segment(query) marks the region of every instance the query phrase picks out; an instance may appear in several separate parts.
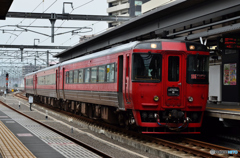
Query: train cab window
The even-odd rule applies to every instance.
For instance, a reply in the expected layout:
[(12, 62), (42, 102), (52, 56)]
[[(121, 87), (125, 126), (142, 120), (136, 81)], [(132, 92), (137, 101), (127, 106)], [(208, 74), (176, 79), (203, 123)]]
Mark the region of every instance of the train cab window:
[(150, 53), (134, 53), (133, 56), (133, 64), (132, 75), (132, 79), (133, 81), (148, 82), (159, 82), (161, 79), (161, 73), (162, 59), (162, 55), (149, 52)]
[(90, 68), (86, 68), (85, 70), (84, 68), (84, 81), (85, 83), (89, 83), (90, 75)]
[(80, 69), (78, 74), (79, 78), (78, 79), (78, 83), (83, 83), (83, 69)]
[(168, 61), (168, 81), (179, 81), (179, 57), (177, 56), (169, 56)]
[(103, 66), (99, 66), (98, 71), (98, 82), (103, 83), (101, 82), (105, 82), (105, 76), (106, 66), (105, 65)]
[(70, 84), (73, 83), (73, 71), (69, 71), (69, 82)]
[(114, 66), (115, 68), (115, 64), (108, 64), (107, 67), (107, 82), (114, 82), (114, 78), (115, 74), (114, 76), (115, 69)]
[(97, 81), (97, 67), (92, 67), (91, 70), (91, 83), (96, 83)]
[(69, 72), (66, 72), (66, 82), (68, 85), (69, 81)]
[(78, 83), (78, 70), (74, 70), (74, 83)]
[(209, 57), (205, 55), (200, 55), (196, 54), (198, 55), (188, 55), (187, 60), (187, 83), (192, 84), (208, 84), (209, 68)]

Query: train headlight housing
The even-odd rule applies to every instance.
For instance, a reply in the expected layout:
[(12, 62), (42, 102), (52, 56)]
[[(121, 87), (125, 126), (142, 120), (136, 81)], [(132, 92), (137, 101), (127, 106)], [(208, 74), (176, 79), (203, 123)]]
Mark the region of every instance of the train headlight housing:
[(154, 101), (158, 102), (156, 101), (159, 101), (159, 97), (158, 96), (154, 96), (153, 100), (154, 98)]
[(193, 97), (189, 96), (191, 97), (188, 97), (188, 101), (191, 102), (193, 102)]

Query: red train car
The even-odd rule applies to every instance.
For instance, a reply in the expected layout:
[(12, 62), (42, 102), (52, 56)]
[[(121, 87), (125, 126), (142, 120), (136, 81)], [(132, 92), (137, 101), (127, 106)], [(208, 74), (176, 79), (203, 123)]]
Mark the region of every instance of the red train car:
[(191, 134), (199, 134), (205, 108), (208, 96), (208, 87), (209, 53), (206, 46), (197, 43), (166, 40), (150, 40), (152, 41), (133, 42), (70, 60), (25, 76), (26, 86), (26, 96), (33, 95), (35, 102), (42, 102), (64, 110), (83, 115), (96, 119), (101, 119), (105, 121), (123, 126), (137, 127), (142, 133), (155, 134), (168, 134), (172, 133)]

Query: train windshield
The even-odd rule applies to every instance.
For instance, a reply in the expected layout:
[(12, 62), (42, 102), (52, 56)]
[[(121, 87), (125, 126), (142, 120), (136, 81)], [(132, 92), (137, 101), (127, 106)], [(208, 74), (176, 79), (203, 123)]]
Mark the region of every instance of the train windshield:
[(159, 82), (161, 79), (161, 73), (162, 59), (162, 55), (149, 52), (147, 53), (134, 53), (133, 56), (133, 64), (132, 79), (133, 81), (148, 82)]
[(189, 55), (187, 59), (187, 83), (194, 84), (208, 84), (209, 65), (209, 57), (205, 55), (200, 55), (196, 54), (198, 55)]

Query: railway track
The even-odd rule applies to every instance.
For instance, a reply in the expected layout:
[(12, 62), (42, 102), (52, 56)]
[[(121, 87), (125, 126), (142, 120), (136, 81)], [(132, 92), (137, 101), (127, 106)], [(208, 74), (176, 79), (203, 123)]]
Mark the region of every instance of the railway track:
[[(210, 150), (223, 150), (227, 151), (232, 149), (221, 146), (216, 145), (201, 141), (187, 138), (179, 138), (178, 142), (174, 142), (154, 137), (137, 133), (138, 132), (131, 131), (111, 125), (104, 123), (100, 121), (93, 120), (88, 118), (77, 115), (75, 115), (69, 112), (63, 111), (60, 110), (46, 105), (40, 104), (41, 106), (45, 106), (45, 107), (62, 113), (66, 115), (71, 115), (69, 116), (74, 117), (83, 121), (88, 124), (96, 125), (101, 128), (115, 133), (120, 133), (122, 136), (127, 137), (133, 140), (146, 143), (164, 150), (169, 149), (167, 150), (173, 152), (178, 153), (182, 153), (182, 155), (202, 157), (207, 157), (216, 158), (233, 156), (236, 157), (240, 157), (240, 152), (238, 152), (238, 154), (233, 155), (213, 154), (215, 155), (210, 154)], [(18, 93), (19, 94), (15, 94), (15, 96), (25, 100), (29, 99), (28, 98)]]
[[(87, 144), (80, 141), (64, 133), (57, 130), (56, 129), (49, 126), (29, 116), (13, 108), (7, 104), (3, 102), (0, 99), (0, 103), (5, 106), (18, 113), (26, 117), (43, 126), (51, 130), (67, 139), (68, 139), (73, 142), (81, 146), (98, 155), (101, 157), (108, 158), (110, 158), (110, 156), (100, 151), (95, 148), (88, 145)], [(27, 100), (27, 98), (18, 94), (19, 95), (14, 95), (25, 100)]]

